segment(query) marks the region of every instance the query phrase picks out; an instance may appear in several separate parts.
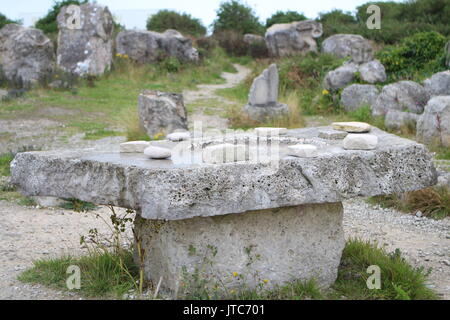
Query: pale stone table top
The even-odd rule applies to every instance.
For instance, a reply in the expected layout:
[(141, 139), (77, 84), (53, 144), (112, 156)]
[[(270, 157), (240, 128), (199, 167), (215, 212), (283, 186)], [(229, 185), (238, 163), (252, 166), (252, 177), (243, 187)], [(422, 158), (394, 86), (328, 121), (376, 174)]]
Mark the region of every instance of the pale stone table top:
[[(288, 130), (287, 135), (272, 139), (270, 143), (280, 142), (279, 153), (280, 159), (276, 166), (252, 162), (242, 162), (219, 164), (204, 164), (195, 152), (192, 156), (173, 157), (167, 160), (150, 160), (143, 154), (126, 154), (115, 151), (75, 150), (69, 151), (27, 152), (17, 154), (11, 166), (13, 183), (27, 196), (51, 196), (63, 198), (74, 198), (99, 204), (108, 204), (140, 210), (143, 218), (175, 220), (201, 216), (210, 216), (313, 203), (332, 203), (359, 196), (370, 196), (417, 190), (436, 184), (437, 177), (431, 156), (425, 146), (373, 128), (371, 133), (378, 137), (379, 143), (375, 150), (366, 151), (342, 149), (342, 140), (329, 140), (318, 138), (320, 131), (331, 129), (329, 127)], [(298, 158), (287, 155), (287, 146), (300, 143), (311, 144), (318, 147), (318, 155), (314, 158)], [(205, 146), (224, 142), (224, 138), (210, 139), (202, 142), (186, 142), (195, 146)], [(255, 136), (243, 134), (231, 139), (241, 143), (247, 139), (256, 140)], [(178, 143), (166, 141), (155, 141), (154, 145), (174, 148)]]

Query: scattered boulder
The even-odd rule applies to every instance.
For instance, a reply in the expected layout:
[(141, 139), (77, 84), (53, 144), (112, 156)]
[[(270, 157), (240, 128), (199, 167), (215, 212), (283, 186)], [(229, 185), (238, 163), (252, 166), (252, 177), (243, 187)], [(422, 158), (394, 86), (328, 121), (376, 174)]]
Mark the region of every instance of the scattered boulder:
[(390, 110), (407, 111), (419, 114), (423, 112), (424, 108), (430, 97), (424, 87), (412, 81), (400, 81), (383, 87), (382, 91), (372, 106), (372, 114), (376, 116), (385, 115)]
[(368, 62), (367, 62), (359, 66), (359, 71), (361, 79), (365, 82), (373, 84), (376, 83), (385, 82), (387, 78), (386, 72), (384, 67), (379, 60), (373, 60)]
[(343, 141), (343, 145), (344, 149), (349, 150), (371, 150), (375, 149), (378, 143), (378, 138), (376, 135), (368, 134), (349, 134)]
[(370, 85), (354, 84), (347, 87), (342, 91), (341, 98), (341, 104), (345, 109), (347, 111), (354, 111), (364, 106), (370, 106), (374, 103), (377, 98), (379, 94), (379, 89), (374, 85)]
[(340, 131), (344, 131), (348, 133), (365, 133), (370, 131), (372, 127), (370, 124), (362, 122), (335, 122), (333, 123), (332, 124), (332, 129)]
[(58, 15), (57, 19), (59, 31), (58, 39), (57, 62), (58, 66), (66, 71), (80, 76), (89, 75), (100, 75), (109, 70), (112, 62), (113, 44), (113, 35), (114, 29), (113, 18), (108, 8), (94, 3), (86, 3), (81, 5), (71, 5), (63, 7)]
[(431, 78), (425, 80), (424, 82), (424, 86), (427, 91), (430, 95), (431, 96), (439, 96), (450, 95), (450, 70), (445, 71), (434, 74)]
[(185, 141), (190, 139), (191, 137), (190, 132), (186, 131), (181, 131), (183, 132), (174, 132), (170, 134), (167, 135), (167, 139), (174, 142)]
[(419, 115), (414, 113), (395, 110), (388, 110), (388, 111), (385, 118), (385, 125), (387, 129), (392, 130), (398, 130), (406, 126), (413, 126), (415, 129)]
[(5, 78), (16, 85), (21, 84), (25, 86), (35, 83), (41, 79), (45, 78), (54, 71), (55, 65), (55, 60), (54, 47), (50, 39), (40, 30), (32, 28), (26, 28), (17, 24), (8, 24), (0, 30), (0, 68)]
[(161, 58), (161, 53), (162, 53), (168, 56), (175, 57), (182, 61), (197, 61), (199, 58), (198, 51), (192, 47), (192, 41), (175, 30), (170, 29), (162, 33), (151, 31), (128, 30), (120, 32), (116, 38), (116, 50), (118, 54), (126, 55), (133, 60), (142, 63), (149, 63), (154, 62)]
[(373, 60), (373, 49), (368, 40), (363, 37), (359, 35), (351, 34), (335, 34), (325, 39), (322, 43), (321, 49), (323, 53), (331, 54), (339, 58), (343, 58), (350, 57), (352, 62), (359, 63), (357, 64), (368, 62)]
[(265, 39), (269, 52), (272, 57), (281, 57), (311, 51), (317, 51), (317, 44), (315, 38), (321, 37), (323, 33), (322, 24), (313, 20), (304, 20), (306, 21), (295, 22), (284, 24), (274, 24), (268, 29), (265, 35)]
[(262, 72), (262, 74), (255, 78), (250, 89), (248, 104), (244, 107), (243, 111), (252, 119), (256, 121), (263, 122), (267, 120), (276, 118), (288, 113), (289, 110), (287, 105), (278, 103), (277, 101), (278, 97), (279, 78), (278, 71), (276, 64), (272, 64)]
[(348, 134), (347, 132), (343, 131), (336, 130), (330, 129), (326, 129), (328, 130), (323, 130), (319, 131), (318, 137), (323, 139), (332, 140), (337, 140), (344, 139)]
[(138, 108), (140, 121), (142, 125), (146, 130), (149, 136), (153, 136), (159, 133), (173, 132), (178, 129), (183, 129), (185, 132), (188, 128), (187, 123), (187, 114), (182, 95), (180, 94), (149, 90), (145, 90), (138, 98)]
[(425, 107), (425, 111), (419, 118), (417, 122), (417, 139), (428, 144), (435, 143), (446, 147), (450, 147), (450, 96), (438, 96), (432, 98)]
[(347, 63), (340, 67), (327, 73), (323, 81), (323, 87), (328, 90), (337, 90), (343, 88), (355, 80), (355, 76), (358, 69), (357, 65), (353, 63)]

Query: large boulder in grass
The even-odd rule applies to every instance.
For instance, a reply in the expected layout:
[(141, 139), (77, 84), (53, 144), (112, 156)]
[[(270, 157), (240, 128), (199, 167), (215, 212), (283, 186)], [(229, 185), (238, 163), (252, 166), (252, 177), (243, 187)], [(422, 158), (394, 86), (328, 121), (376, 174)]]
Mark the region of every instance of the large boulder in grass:
[(126, 55), (131, 59), (140, 63), (151, 63), (156, 61), (161, 58), (161, 54), (172, 57), (175, 57), (182, 61), (197, 61), (199, 58), (198, 52), (192, 45), (192, 41), (175, 30), (170, 29), (162, 33), (150, 31), (130, 30), (123, 31), (118, 34), (116, 38), (116, 50), (118, 54)]
[(387, 77), (386, 73), (385, 68), (381, 63), (380, 61), (376, 60), (372, 60), (372, 61), (364, 63), (359, 66), (359, 71), (361, 79), (365, 82), (373, 84), (377, 83), (381, 83), (386, 81)]
[(434, 74), (431, 78), (425, 80), (424, 82), (424, 86), (428, 93), (432, 96), (450, 95), (450, 70), (445, 71)]
[(280, 57), (304, 53), (311, 51), (317, 51), (317, 44), (315, 38), (321, 37), (323, 33), (322, 24), (313, 20), (306, 20), (304, 21), (295, 22), (284, 24), (274, 24), (268, 29), (265, 35), (265, 39), (269, 52), (272, 57)]
[(357, 110), (362, 107), (366, 106), (370, 106), (374, 103), (377, 98), (379, 94), (379, 89), (374, 85), (370, 85), (354, 84), (347, 87), (342, 91), (341, 98), (341, 104), (346, 111), (353, 111)]
[(425, 143), (431, 144), (435, 143), (446, 147), (450, 147), (450, 96), (438, 96), (433, 98), (426, 104), (424, 112), (417, 121), (417, 139)]
[(187, 119), (187, 114), (182, 95), (180, 94), (149, 90), (145, 90), (138, 98), (138, 111), (141, 125), (144, 127), (150, 137), (151, 137), (159, 133), (167, 134), (177, 130), (188, 130)]
[(353, 34), (336, 34), (327, 38), (322, 42), (321, 49), (323, 53), (331, 54), (339, 58), (345, 58), (350, 57), (352, 62), (359, 63), (357, 64), (368, 62), (373, 60), (373, 49), (369, 41), (363, 37), (359, 35)]
[(415, 128), (416, 126), (417, 121), (420, 116), (421, 115), (415, 114), (417, 113), (406, 112), (395, 110), (389, 110), (386, 115), (385, 118), (385, 127), (390, 130), (398, 130), (402, 128), (403, 127), (410, 127)]
[(323, 87), (328, 90), (337, 90), (346, 87), (347, 85), (355, 80), (356, 73), (358, 70), (358, 66), (353, 63), (347, 63), (340, 67), (327, 73), (324, 78), (323, 83)]
[(89, 75), (101, 75), (110, 68), (112, 62), (113, 44), (113, 35), (114, 29), (113, 18), (108, 8), (94, 3), (86, 3), (81, 5), (71, 5), (63, 7), (58, 15), (57, 20), (59, 32), (58, 38), (57, 62), (59, 67), (66, 71), (80, 76)]
[(50, 39), (40, 30), (32, 28), (26, 28), (17, 24), (8, 24), (0, 30), (0, 65), (3, 75), (8, 81), (12, 82), (16, 85), (20, 84), (25, 86), (35, 83), (41, 79), (45, 78), (54, 71), (55, 65), (55, 60), (54, 47)]
[(421, 114), (430, 97), (424, 87), (419, 84), (412, 81), (400, 81), (383, 87), (382, 91), (375, 102), (372, 106), (372, 114), (376, 116), (386, 115), (389, 110), (393, 110), (411, 112)]

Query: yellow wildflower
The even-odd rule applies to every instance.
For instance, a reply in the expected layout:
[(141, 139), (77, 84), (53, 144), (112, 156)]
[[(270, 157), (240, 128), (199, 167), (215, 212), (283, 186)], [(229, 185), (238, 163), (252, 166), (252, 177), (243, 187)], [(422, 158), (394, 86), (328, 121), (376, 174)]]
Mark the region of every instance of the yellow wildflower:
[(158, 133), (154, 135), (154, 140), (158, 140), (164, 136), (165, 135), (161, 132)]
[(237, 272), (233, 272), (233, 276), (236, 277), (239, 275)]
[(263, 281), (266, 285), (269, 281), (268, 279), (264, 279)]
[(323, 96), (324, 95), (328, 95), (329, 93), (329, 91), (325, 89), (322, 91)]

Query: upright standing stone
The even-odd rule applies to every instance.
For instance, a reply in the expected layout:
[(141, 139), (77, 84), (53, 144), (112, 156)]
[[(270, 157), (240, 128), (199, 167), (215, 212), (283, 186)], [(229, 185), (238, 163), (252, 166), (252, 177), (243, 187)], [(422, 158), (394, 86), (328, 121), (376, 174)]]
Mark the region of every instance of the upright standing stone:
[(8, 24), (0, 30), (0, 66), (4, 76), (7, 80), (15, 83), (19, 82), (24, 85), (32, 84), (52, 73), (55, 66), (55, 57), (53, 44), (47, 36), (40, 30), (32, 28), (28, 28), (15, 24)]
[(252, 120), (263, 122), (270, 119), (276, 118), (288, 113), (288, 105), (277, 103), (278, 96), (279, 76), (276, 64), (272, 64), (269, 68), (265, 69), (261, 75), (254, 79), (249, 95), (249, 103), (244, 107), (244, 111)]
[(157, 91), (147, 90), (139, 95), (138, 102), (139, 116), (141, 123), (146, 130), (149, 136), (151, 137), (158, 133), (169, 133), (179, 129), (187, 130), (187, 115), (183, 100), (183, 96), (180, 94)]
[(304, 21), (294, 22), (286, 24), (275, 24), (268, 29), (265, 36), (266, 44), (268, 48), (270, 55), (274, 57), (280, 57), (312, 51), (317, 51), (317, 44), (315, 38), (321, 37), (323, 33), (322, 24), (313, 20), (306, 20)]
[(57, 18), (59, 32), (58, 39), (57, 62), (58, 66), (67, 71), (81, 76), (86, 75), (101, 75), (110, 68), (112, 62), (113, 42), (113, 30), (114, 32), (113, 18), (108, 8), (97, 4), (87, 3), (79, 6), (75, 5), (70, 5), (62, 8)]

